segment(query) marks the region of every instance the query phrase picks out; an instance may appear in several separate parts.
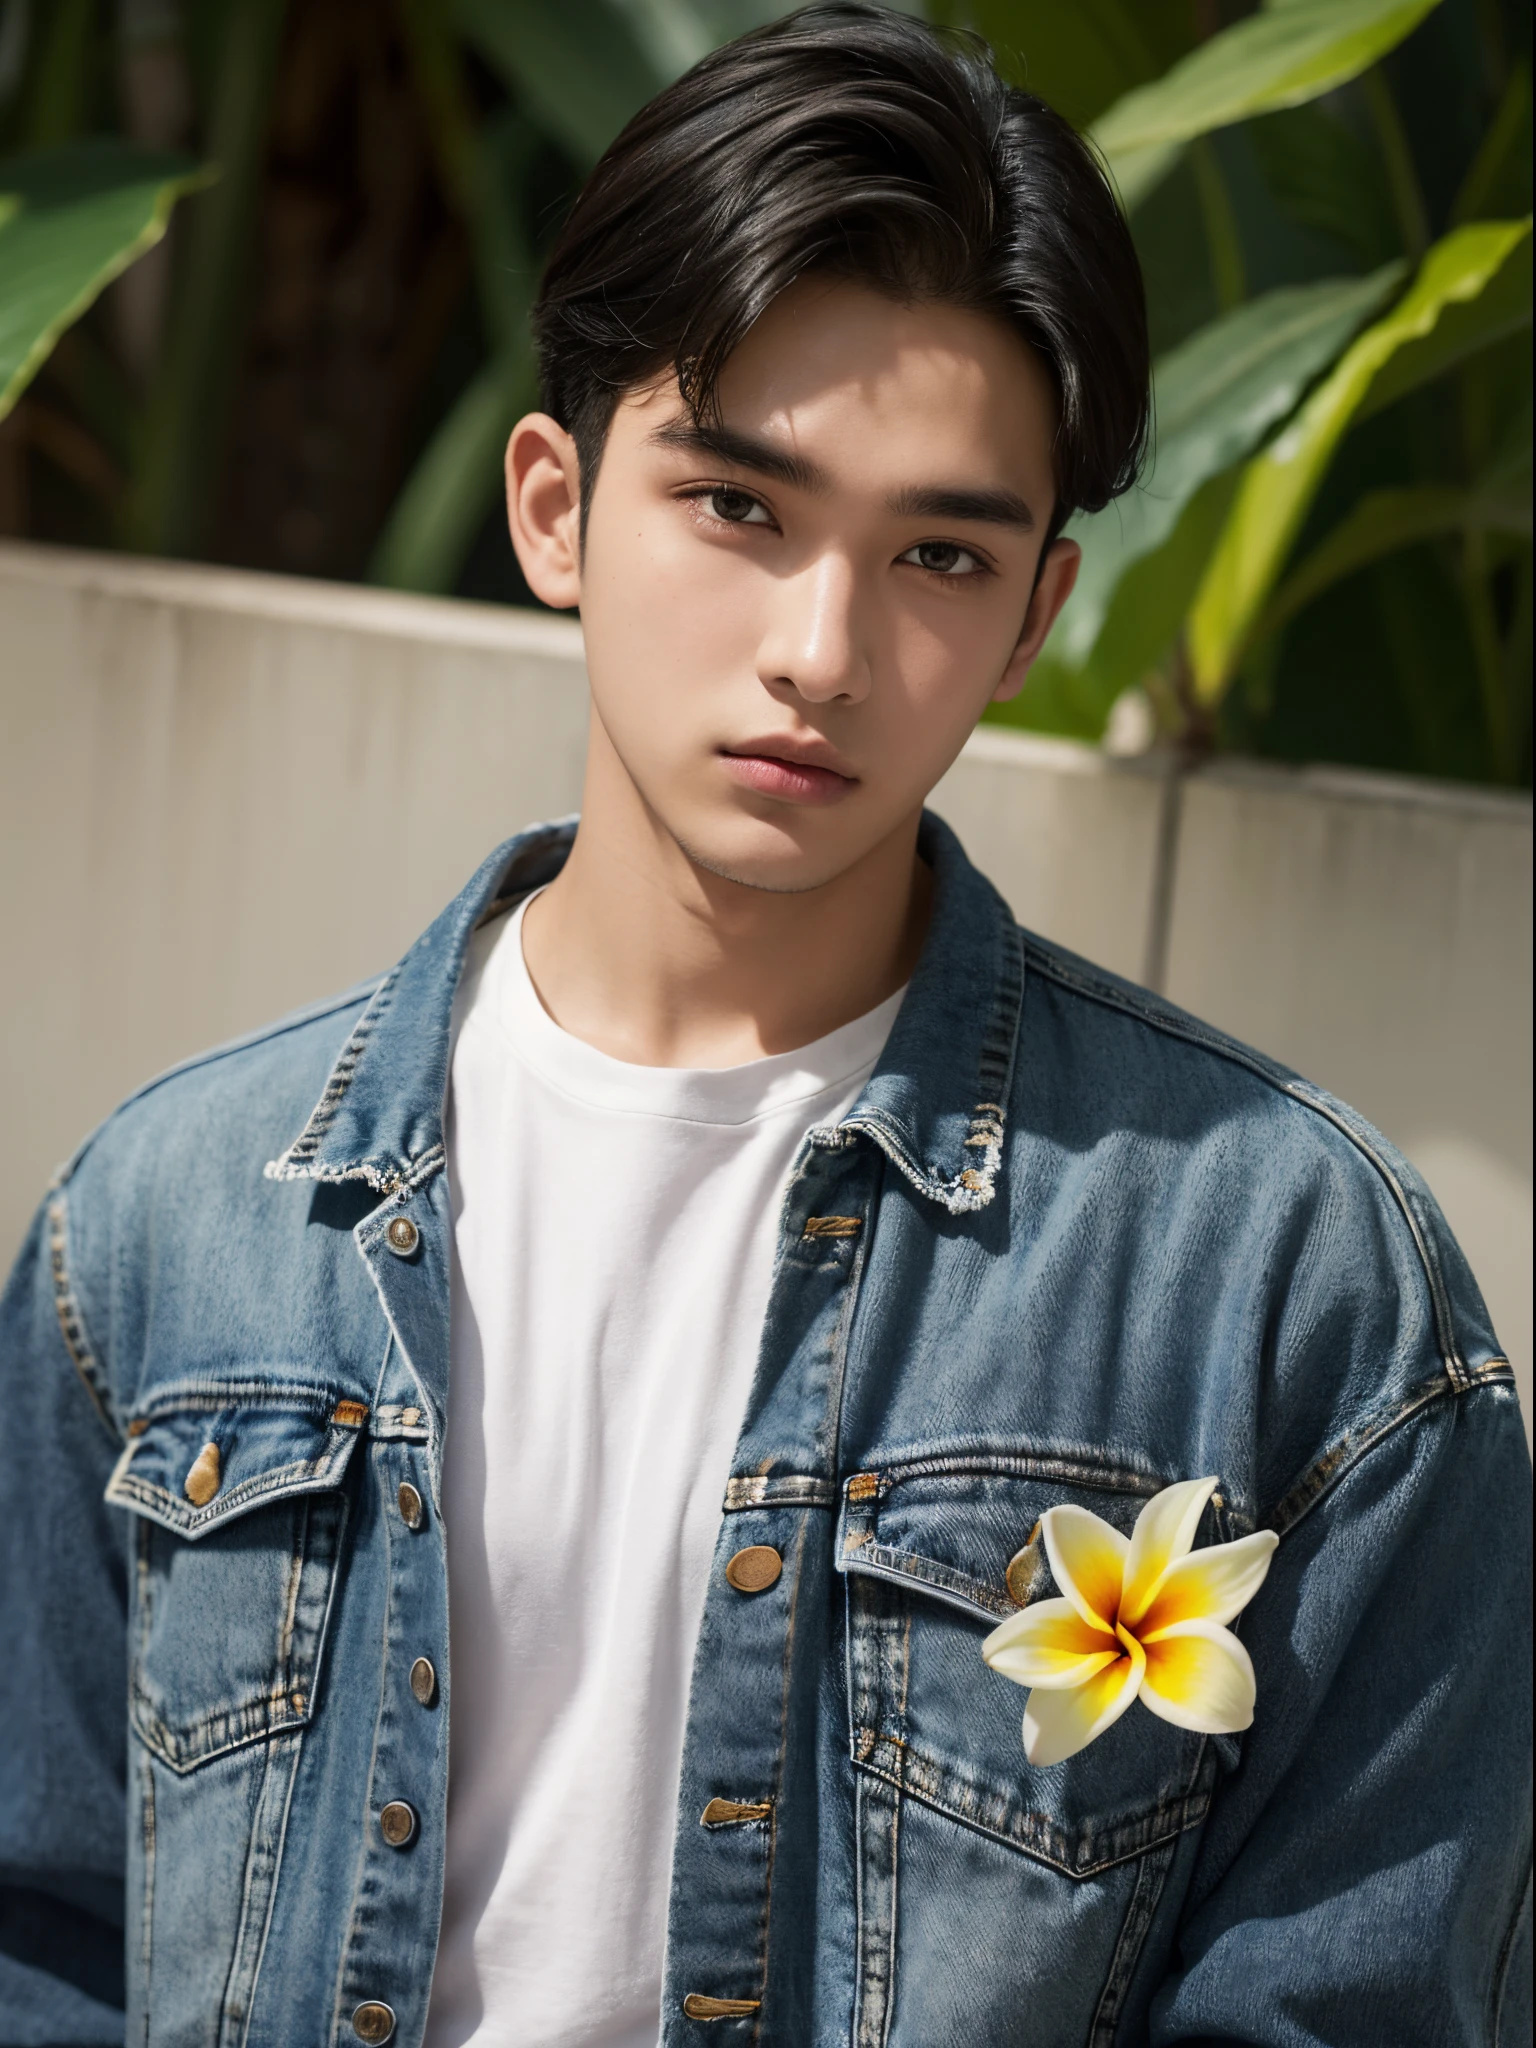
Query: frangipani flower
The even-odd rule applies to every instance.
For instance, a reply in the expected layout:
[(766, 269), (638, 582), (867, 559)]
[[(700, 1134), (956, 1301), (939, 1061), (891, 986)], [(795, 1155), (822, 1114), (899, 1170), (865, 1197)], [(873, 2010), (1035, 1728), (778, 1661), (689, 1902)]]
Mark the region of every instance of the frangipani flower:
[(988, 1666), (1031, 1691), (1023, 1720), (1024, 1751), (1032, 1764), (1043, 1767), (1066, 1760), (1108, 1729), (1136, 1699), (1174, 1725), (1207, 1733), (1236, 1733), (1251, 1725), (1257, 1689), (1248, 1652), (1227, 1627), (1263, 1584), (1278, 1537), (1267, 1531), (1193, 1552), (1194, 1533), (1217, 1482), (1214, 1477), (1173, 1484), (1145, 1503), (1129, 1539), (1091, 1512), (1067, 1503), (1048, 1510), (1039, 1524), (1051, 1568), (1066, 1597), (1036, 1602), (997, 1626), (981, 1647)]

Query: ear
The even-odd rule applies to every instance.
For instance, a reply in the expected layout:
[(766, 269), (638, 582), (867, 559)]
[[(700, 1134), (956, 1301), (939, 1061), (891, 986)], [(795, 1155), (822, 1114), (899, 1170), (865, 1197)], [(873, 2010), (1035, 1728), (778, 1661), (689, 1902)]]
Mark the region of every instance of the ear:
[(1019, 637), (1000, 682), (992, 694), (992, 701), (1005, 701), (1018, 694), (1056, 619), (1076, 583), (1081, 561), (1081, 550), (1077, 542), (1059, 537), (1050, 547), (1041, 566)]
[(536, 413), (523, 417), (514, 428), (504, 456), (509, 527), (513, 546), (530, 590), (544, 603), (556, 608), (575, 608), (581, 597), (579, 464), (573, 437), (549, 415)]

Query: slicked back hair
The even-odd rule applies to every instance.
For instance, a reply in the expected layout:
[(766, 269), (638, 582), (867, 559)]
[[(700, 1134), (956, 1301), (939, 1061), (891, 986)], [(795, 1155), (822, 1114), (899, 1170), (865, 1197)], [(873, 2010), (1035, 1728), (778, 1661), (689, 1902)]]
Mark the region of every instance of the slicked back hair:
[(1009, 323), (1047, 364), (1056, 393), (1054, 536), (1075, 509), (1097, 510), (1134, 481), (1149, 428), (1149, 363), (1143, 280), (1129, 233), (1099, 162), (1070, 126), (1038, 98), (1003, 83), (978, 38), (940, 31), (894, 11), (845, 1), (806, 8), (711, 53), (641, 110), (611, 145), (582, 189), (549, 257), (533, 317), (546, 410), (574, 436), (581, 468), (583, 528), (612, 415), (623, 393), (671, 369), (695, 420), (717, 422), (717, 383), (728, 356), (780, 292), (808, 273), (858, 281), (903, 303), (940, 302), (992, 314)]

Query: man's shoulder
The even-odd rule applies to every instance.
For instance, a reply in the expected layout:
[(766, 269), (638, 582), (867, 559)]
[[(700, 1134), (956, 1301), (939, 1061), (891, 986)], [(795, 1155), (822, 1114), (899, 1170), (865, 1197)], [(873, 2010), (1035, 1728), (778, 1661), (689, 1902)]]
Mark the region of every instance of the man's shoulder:
[(1327, 1160), (1392, 1186), (1399, 1180), (1418, 1181), (1414, 1171), (1386, 1138), (1357, 1111), (1281, 1062), (1145, 988), (1026, 930), (1021, 932), (1026, 968), (1026, 997), (1021, 1019), (1019, 1068), (1026, 1081), (1031, 1068), (1051, 1073), (1081, 1114), (1131, 1120), (1121, 1125), (1165, 1147), (1198, 1147), (1215, 1139), (1236, 1168), (1247, 1149), (1259, 1145), (1275, 1166), (1277, 1181)]
[(161, 1180), (233, 1154), (247, 1162), (252, 1150), (266, 1149), (256, 1171), (289, 1143), (310, 1114), (354, 1028), (387, 977), (379, 976), (293, 1011), (257, 1029), (193, 1055), (153, 1077), (121, 1102), (84, 1140), (59, 1174), (65, 1186), (86, 1173), (131, 1181), (147, 1173)]
[(1410, 1161), (1354, 1108), (1287, 1067), (1151, 992), (1025, 932), (1026, 988), (1014, 1087), (1014, 1115), (1050, 1158), (1094, 1164), (1095, 1229), (1102, 1244), (1116, 1243), (1130, 1270), (1152, 1274), (1198, 1350), (1197, 1325), (1220, 1337), (1209, 1383), (1261, 1414), (1280, 1469), (1315, 1432), (1334, 1458), (1431, 1399), (1509, 1376), (1477, 1284), (1433, 1195)]

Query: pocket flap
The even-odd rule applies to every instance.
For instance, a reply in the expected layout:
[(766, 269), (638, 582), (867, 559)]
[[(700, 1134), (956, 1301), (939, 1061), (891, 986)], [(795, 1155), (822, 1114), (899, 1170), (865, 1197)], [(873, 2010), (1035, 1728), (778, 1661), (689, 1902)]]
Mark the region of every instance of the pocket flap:
[(325, 1388), (252, 1382), (205, 1383), (160, 1389), (129, 1424), (127, 1444), (106, 1486), (106, 1501), (130, 1510), (191, 1541), (270, 1501), (289, 1495), (321, 1492), (338, 1487), (370, 1413), (367, 1404)]
[[(974, 1830), (1082, 1881), (1142, 1853), (1204, 1819), (1216, 1763), (1208, 1740), (1136, 1707), (1085, 1749), (1060, 1765), (1031, 1767), (1022, 1747), (1023, 1690), (986, 1666), (980, 1651), (988, 1629), (1026, 1604), (1057, 1591), (1032, 1538), (1046, 1510), (1067, 1501), (1087, 1508), (1128, 1536), (1143, 1505), (1163, 1482), (1146, 1474), (1042, 1455), (982, 1451), (917, 1458), (855, 1475), (846, 1483), (835, 1554), (849, 1594), (848, 1681), (851, 1758), (855, 1767)], [(1210, 1508), (1201, 1529), (1219, 1534)]]
[[(978, 1454), (914, 1460), (854, 1477), (846, 1483), (836, 1547), (837, 1569), (912, 1584), (950, 1605), (992, 1622), (1012, 1616), (1019, 1606), (1006, 1581), (1009, 1562), (1026, 1546), (1046, 1509), (1069, 1502), (1085, 1507), (1129, 1535), (1138, 1513), (1163, 1482), (1140, 1473), (1017, 1454)], [(1208, 1540), (1216, 1519), (1209, 1509), (1203, 1524)], [(1036, 1598), (1049, 1584), (1042, 1572), (1033, 1590)]]

